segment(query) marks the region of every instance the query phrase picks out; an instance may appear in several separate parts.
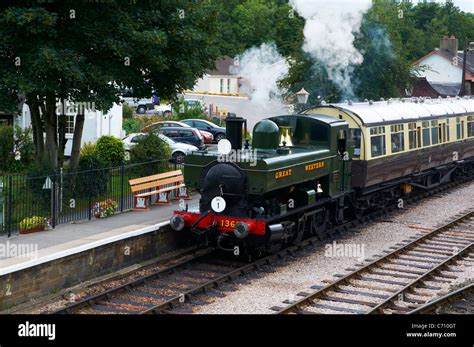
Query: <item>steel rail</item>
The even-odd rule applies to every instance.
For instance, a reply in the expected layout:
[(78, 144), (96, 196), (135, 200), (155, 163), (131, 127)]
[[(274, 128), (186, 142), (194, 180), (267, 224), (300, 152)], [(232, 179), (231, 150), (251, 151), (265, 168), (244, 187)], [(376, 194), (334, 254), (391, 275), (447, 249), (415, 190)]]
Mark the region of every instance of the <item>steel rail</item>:
[(208, 256), (216, 249), (208, 248), (194, 255), (192, 259), (188, 259), (177, 263), (148, 275), (135, 279), (117, 287), (112, 288), (92, 296), (87, 297), (77, 302), (72, 303), (66, 306), (49, 313), (52, 314), (71, 314), (83, 308), (92, 306), (97, 302), (101, 300), (108, 299), (114, 295), (127, 292), (130, 289), (144, 284), (148, 281), (159, 278), (164, 275), (171, 274), (176, 271), (183, 268)]
[[(372, 314), (383, 313), (383, 310), (389, 308), (390, 305), (392, 305), (394, 300), (395, 300), (405, 293), (409, 292), (412, 288), (424, 281), (425, 281), (447, 266), (453, 264), (465, 255), (471, 252), (474, 248), (474, 242), (467, 246), (457, 253), (447, 259), (440, 264), (435, 267), (419, 277), (408, 284), (403, 288), (396, 292), (391, 296), (368, 312), (368, 314)], [(396, 310), (396, 308), (393, 309)]]
[[(348, 285), (350, 280), (357, 279), (360, 275), (377, 266), (388, 261), (389, 260), (415, 247), (422, 242), (442, 233), (446, 230), (474, 216), (474, 210), (470, 210), (461, 216), (444, 224), (441, 226), (421, 236), (393, 251), (365, 265), (335, 281), (307, 295), (301, 299), (294, 302), (285, 307), (274, 307), (278, 314), (298, 313), (303, 307), (311, 305), (314, 300), (324, 297), (328, 291), (332, 291), (342, 285)], [(464, 249), (454, 256), (449, 258), (450, 259), (465, 251)], [(469, 248), (472, 244), (469, 246), (465, 248)]]
[(431, 301), (407, 313), (410, 314), (425, 314), (434, 312), (438, 307), (442, 307), (449, 303), (459, 301), (459, 299), (466, 298), (466, 296), (474, 292), (474, 283), (471, 283), (461, 288), (451, 292), (441, 297)]

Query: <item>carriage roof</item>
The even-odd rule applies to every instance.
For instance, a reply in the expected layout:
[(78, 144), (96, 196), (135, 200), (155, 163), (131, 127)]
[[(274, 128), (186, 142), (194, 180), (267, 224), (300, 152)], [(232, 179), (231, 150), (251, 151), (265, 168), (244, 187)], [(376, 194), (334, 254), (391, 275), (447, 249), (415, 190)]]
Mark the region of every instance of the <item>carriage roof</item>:
[[(429, 120), (433, 118), (437, 118), (470, 114), (474, 114), (474, 98), (468, 98), (425, 99), (412, 98), (414, 99), (392, 99), (385, 101), (353, 103), (349, 102), (343, 103), (332, 104), (325, 106), (336, 108), (344, 112), (348, 112), (353, 114), (361, 120), (362, 124), (368, 126), (385, 124), (386, 123), (398, 123), (416, 121)], [(319, 107), (325, 107), (324, 105)]]

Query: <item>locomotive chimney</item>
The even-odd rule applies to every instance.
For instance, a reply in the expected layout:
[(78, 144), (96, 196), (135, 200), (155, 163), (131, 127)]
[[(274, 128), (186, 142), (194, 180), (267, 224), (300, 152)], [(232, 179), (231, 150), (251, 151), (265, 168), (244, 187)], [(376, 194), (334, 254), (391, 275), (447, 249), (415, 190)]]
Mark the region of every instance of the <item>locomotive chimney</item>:
[(230, 141), (232, 145), (232, 149), (237, 150), (242, 149), (243, 135), (242, 126), (245, 125), (245, 134), (247, 131), (247, 122), (244, 118), (240, 117), (236, 117), (235, 113), (228, 113), (226, 120), (225, 118), (226, 124), (226, 138)]

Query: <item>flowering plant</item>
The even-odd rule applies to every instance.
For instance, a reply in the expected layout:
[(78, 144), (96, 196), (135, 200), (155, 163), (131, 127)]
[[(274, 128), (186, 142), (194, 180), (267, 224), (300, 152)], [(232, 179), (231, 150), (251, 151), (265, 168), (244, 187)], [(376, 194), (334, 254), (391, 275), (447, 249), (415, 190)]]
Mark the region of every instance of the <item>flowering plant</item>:
[(100, 202), (96, 202), (92, 207), (92, 211), (94, 215), (98, 218), (107, 217), (113, 216), (118, 206), (117, 202), (111, 199), (110, 199), (105, 200)]
[(20, 230), (29, 230), (37, 228), (44, 227), (44, 228), (48, 227), (50, 223), (48, 218), (39, 216), (34, 216), (29, 218), (25, 218), (20, 222), (19, 227), (20, 225)]

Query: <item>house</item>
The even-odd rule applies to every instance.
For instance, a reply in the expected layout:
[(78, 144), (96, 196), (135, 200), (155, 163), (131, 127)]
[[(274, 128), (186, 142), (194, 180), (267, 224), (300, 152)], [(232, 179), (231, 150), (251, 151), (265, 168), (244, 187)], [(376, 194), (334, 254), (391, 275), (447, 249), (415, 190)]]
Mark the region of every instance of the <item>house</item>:
[[(464, 54), (463, 50), (459, 50), (459, 46), (458, 39), (453, 36), (446, 36), (440, 40), (440, 47), (427, 54), (415, 62), (413, 66), (420, 68), (415, 74), (418, 78), (414, 84), (405, 90), (404, 96), (421, 96), (438, 97), (455, 96), (459, 95), (461, 88), (463, 65)], [(465, 95), (471, 95), (474, 91), (474, 50), (470, 49), (467, 54), (465, 78), (466, 82)]]
[(228, 56), (224, 56), (223, 58), (216, 60), (215, 67), (213, 70), (207, 70), (202, 77), (198, 80), (193, 89), (192, 92), (200, 93), (221, 94), (239, 94), (240, 84), (240, 77), (235, 74), (236, 70), (234, 59)]
[(413, 84), (405, 88), (401, 93), (402, 97), (416, 97), (443, 98), (457, 96), (460, 91), (460, 84), (450, 84), (446, 83), (442, 84), (430, 83), (427, 81), (426, 77), (417, 77), (413, 83)]
[[(103, 135), (110, 135), (122, 138), (124, 135), (122, 128), (122, 104), (114, 104), (112, 108), (106, 112), (100, 111), (89, 105), (84, 107), (85, 113), (85, 118), (81, 146), (85, 143), (91, 142), (94, 143)], [(65, 156), (71, 155), (75, 121), (75, 117), (77, 113), (77, 107), (66, 103), (64, 110), (67, 118), (66, 129), (66, 139)], [(6, 122), (20, 127), (24, 129), (31, 126), (31, 117), (30, 110), (27, 104), (23, 104), (21, 116), (15, 117), (3, 114), (3, 118)], [(58, 108), (63, 105), (58, 102)]]

